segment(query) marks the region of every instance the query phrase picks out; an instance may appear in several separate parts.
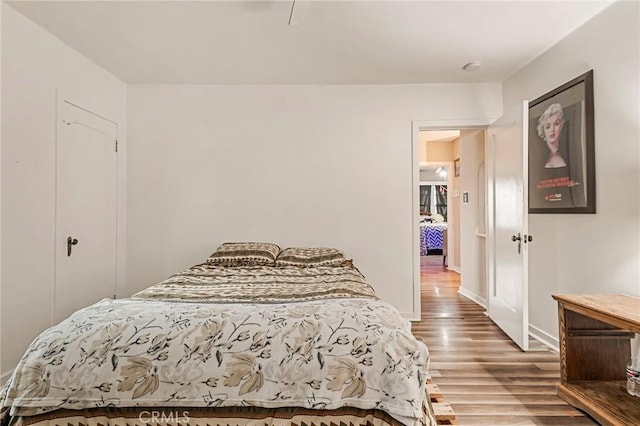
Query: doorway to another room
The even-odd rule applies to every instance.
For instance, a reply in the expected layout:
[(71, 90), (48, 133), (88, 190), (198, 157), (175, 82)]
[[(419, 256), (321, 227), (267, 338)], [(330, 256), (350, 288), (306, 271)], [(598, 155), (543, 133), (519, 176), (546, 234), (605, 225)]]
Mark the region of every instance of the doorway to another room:
[(459, 273), (459, 244), (457, 240), (459, 225), (459, 211), (454, 199), (457, 186), (457, 175), (455, 165), (459, 163), (459, 148), (460, 130), (419, 131), (419, 194), (420, 258), (423, 265), (428, 259), (430, 263), (439, 263), (443, 267)]
[[(525, 351), (528, 345), (527, 250), (513, 245), (518, 240), (517, 235), (527, 233), (526, 213), (526, 190), (526, 163), (523, 159), (526, 143), (527, 101), (517, 108), (512, 108), (502, 117), (494, 122), (470, 119), (455, 123), (445, 120), (412, 121), (413, 221), (414, 311), (422, 318), (421, 294), (420, 290), (430, 277), (422, 275), (423, 261), (431, 258), (428, 251), (426, 256), (420, 256), (420, 166), (434, 166), (433, 161), (442, 161), (453, 167), (454, 178), (449, 174), (447, 186), (448, 199), (447, 208), (448, 237), (447, 258), (448, 269), (459, 273), (460, 281), (458, 292), (486, 309), (490, 318), (501, 328)], [(446, 141), (434, 136), (451, 129), (460, 129), (458, 138)], [(443, 150), (433, 149), (434, 145)]]
[(487, 177), (485, 171), (485, 142), (486, 132), (484, 126), (465, 127), (442, 130), (427, 126), (416, 125), (414, 136), (417, 143), (415, 150), (416, 166), (415, 189), (417, 198), (414, 207), (416, 211), (416, 258), (420, 271), (420, 288), (430, 278), (423, 273), (436, 267), (445, 272), (459, 274), (460, 285), (459, 292), (483, 307), (487, 308), (487, 237), (486, 233), (487, 219)]
[(447, 265), (448, 211), (448, 185), (447, 178), (449, 174), (448, 166), (420, 166), (420, 256), (442, 256), (442, 266)]

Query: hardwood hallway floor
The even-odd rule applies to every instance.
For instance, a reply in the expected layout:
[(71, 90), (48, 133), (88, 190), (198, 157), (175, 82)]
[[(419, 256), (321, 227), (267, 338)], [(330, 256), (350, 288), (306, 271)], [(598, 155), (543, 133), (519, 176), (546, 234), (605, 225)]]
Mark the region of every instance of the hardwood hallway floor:
[(459, 274), (443, 269), (441, 256), (421, 257), (421, 277), (422, 321), (413, 323), (413, 333), (426, 343), (431, 357), (430, 370), (433, 380), (455, 412), (458, 425), (591, 425), (598, 424), (556, 396), (555, 384), (559, 381), (559, 355), (532, 338), (530, 344), (530, 352), (522, 352), (484, 313), (484, 308), (457, 293), (460, 282)]

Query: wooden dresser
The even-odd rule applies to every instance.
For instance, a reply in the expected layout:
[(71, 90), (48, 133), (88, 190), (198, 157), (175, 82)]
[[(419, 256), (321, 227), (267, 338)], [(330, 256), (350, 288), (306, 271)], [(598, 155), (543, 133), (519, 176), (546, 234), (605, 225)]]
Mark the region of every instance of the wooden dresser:
[(640, 425), (640, 397), (632, 397), (626, 391), (625, 366), (631, 357), (630, 338), (634, 338), (634, 333), (640, 333), (640, 298), (623, 295), (599, 294), (582, 295), (573, 294), (569, 295), (552, 295), (558, 304), (561, 375), (561, 382), (557, 387), (558, 395), (573, 406), (586, 412), (603, 425)]

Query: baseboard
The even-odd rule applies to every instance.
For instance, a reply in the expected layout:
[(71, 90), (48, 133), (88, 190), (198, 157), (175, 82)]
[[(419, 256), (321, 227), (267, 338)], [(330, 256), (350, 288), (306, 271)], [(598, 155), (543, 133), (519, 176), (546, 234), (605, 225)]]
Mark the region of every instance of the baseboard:
[(542, 343), (554, 351), (559, 353), (559, 342), (556, 338), (540, 329), (532, 325), (529, 325), (529, 335)]
[(447, 269), (451, 271), (457, 272), (457, 273), (461, 274), (461, 269), (460, 271), (459, 267), (455, 266), (447, 266)]
[(483, 298), (479, 296), (465, 288), (461, 287), (459, 287), (458, 292), (459, 293), (463, 296), (473, 301), (484, 308), (487, 309), (487, 304), (486, 299)]
[(420, 321), (421, 318), (414, 312), (401, 312), (400, 315), (404, 318), (410, 321)]
[(13, 372), (13, 370), (10, 371), (5, 373), (3, 373), (0, 377), (0, 386), (4, 386), (4, 385), (7, 381)]

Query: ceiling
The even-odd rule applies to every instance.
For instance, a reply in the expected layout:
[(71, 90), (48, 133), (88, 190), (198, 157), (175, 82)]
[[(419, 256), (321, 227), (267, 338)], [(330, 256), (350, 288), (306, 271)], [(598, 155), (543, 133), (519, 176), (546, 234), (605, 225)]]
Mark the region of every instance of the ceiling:
[[(609, 5), (612, 1), (575, 0), (537, 1), (322, 1), (297, 0), (291, 17), (292, 0), (234, 1), (12, 1), (7, 3), (101, 66), (128, 83), (157, 84), (386, 84), (476, 82), (502, 82), (554, 44)], [(483, 68), (470, 74), (460, 69), (466, 62), (482, 61)]]

